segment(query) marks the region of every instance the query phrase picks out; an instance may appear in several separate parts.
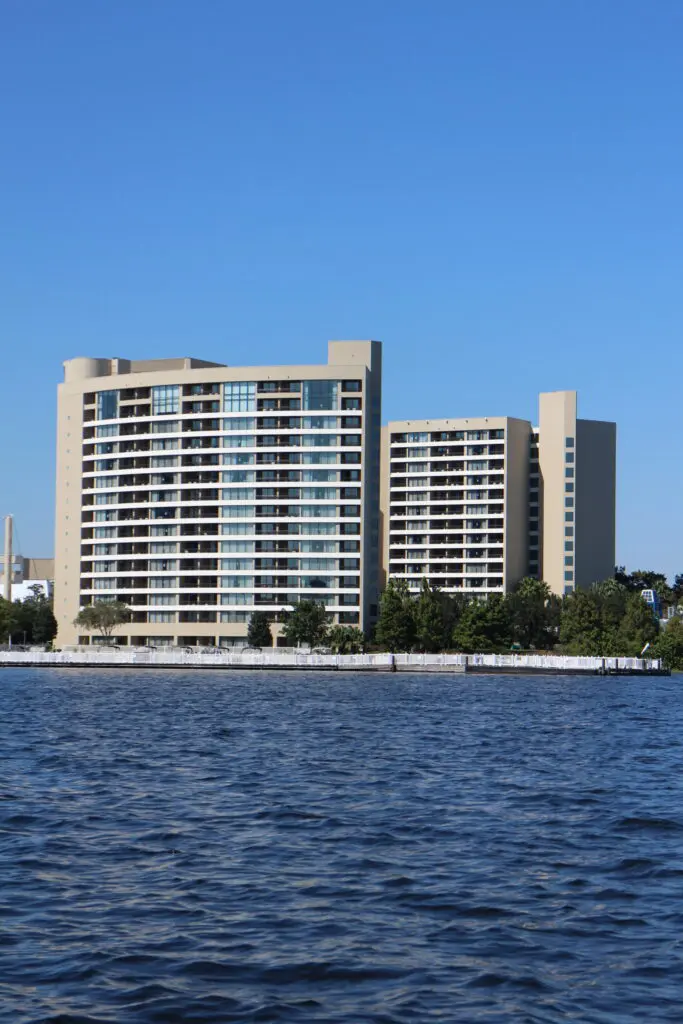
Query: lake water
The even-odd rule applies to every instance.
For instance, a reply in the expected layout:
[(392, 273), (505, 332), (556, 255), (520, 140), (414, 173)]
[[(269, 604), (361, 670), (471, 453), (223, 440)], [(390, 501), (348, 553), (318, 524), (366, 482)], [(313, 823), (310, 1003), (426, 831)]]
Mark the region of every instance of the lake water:
[(614, 1024), (683, 1019), (683, 707), (681, 677), (637, 679), (180, 672), (1, 670), (0, 675), (0, 1021), (64, 1024), (262, 1021), (397, 1024), (434, 1021), (536, 1022), (573, 1021)]

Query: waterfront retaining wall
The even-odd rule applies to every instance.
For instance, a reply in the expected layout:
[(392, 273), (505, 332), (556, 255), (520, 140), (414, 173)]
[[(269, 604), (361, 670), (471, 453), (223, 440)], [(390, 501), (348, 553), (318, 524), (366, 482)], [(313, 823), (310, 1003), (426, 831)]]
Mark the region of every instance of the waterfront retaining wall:
[(583, 657), (564, 655), (528, 654), (366, 654), (344, 655), (306, 653), (282, 653), (274, 650), (259, 652), (180, 650), (170, 648), (154, 650), (92, 648), (88, 650), (50, 652), (0, 651), (0, 667), (30, 667), (150, 668), (259, 669), (397, 672), (486, 673), (514, 673), (665, 674), (660, 659)]

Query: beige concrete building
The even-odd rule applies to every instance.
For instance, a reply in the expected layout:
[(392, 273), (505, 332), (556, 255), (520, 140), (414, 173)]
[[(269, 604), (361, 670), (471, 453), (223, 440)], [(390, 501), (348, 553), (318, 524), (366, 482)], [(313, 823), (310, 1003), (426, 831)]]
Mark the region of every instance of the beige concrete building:
[(116, 631), (120, 643), (229, 645), (243, 642), (252, 612), (262, 609), (278, 626), (284, 610), (305, 597), (323, 600), (334, 622), (367, 628), (376, 611), (378, 564), (378, 504), (381, 403), (381, 344), (375, 341), (329, 342), (327, 365), (236, 368), (189, 358), (140, 361), (78, 357), (65, 363), (65, 382), (59, 386), (55, 574), (55, 612), (59, 625), (58, 644), (89, 643), (92, 638), (72, 625), (80, 608), (93, 602), (119, 600), (130, 606), (133, 620)]
[(529, 424), (522, 420), (502, 417), (391, 422), (383, 431), (383, 469), (380, 496), (384, 577), (403, 579), (417, 593), (424, 577), (444, 591), (480, 596), (507, 591), (527, 572), (528, 522)]
[(573, 391), (541, 393), (539, 403), (539, 425), (532, 437), (532, 489), (530, 493), (530, 543), (531, 569), (547, 582), (554, 593), (563, 595), (577, 587), (586, 587), (613, 574), (616, 555), (616, 423), (586, 420), (577, 418), (577, 393)]
[(539, 426), (511, 417), (391, 422), (383, 431), (380, 512), (382, 540), (382, 577), (403, 579), (417, 593), (424, 577), (445, 591), (472, 596), (510, 591), (525, 574), (545, 579), (554, 593), (562, 594), (612, 575), (615, 559), (616, 424), (576, 419), (576, 392), (541, 394)]

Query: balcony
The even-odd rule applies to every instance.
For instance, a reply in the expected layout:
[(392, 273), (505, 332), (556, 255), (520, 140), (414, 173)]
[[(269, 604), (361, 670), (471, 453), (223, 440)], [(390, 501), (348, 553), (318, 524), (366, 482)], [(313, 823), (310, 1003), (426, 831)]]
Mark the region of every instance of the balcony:
[(181, 542), (180, 547), (180, 554), (217, 553), (218, 547), (217, 542)]

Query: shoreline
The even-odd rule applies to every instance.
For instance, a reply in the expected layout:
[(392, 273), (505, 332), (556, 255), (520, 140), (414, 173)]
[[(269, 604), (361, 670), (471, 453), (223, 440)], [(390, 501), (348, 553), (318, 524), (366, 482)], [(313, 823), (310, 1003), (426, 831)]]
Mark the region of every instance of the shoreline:
[(446, 674), (609, 675), (666, 676), (671, 674), (658, 659), (630, 658), (605, 658), (562, 655), (508, 654), (370, 654), (344, 655), (270, 652), (241, 654), (235, 652), (136, 651), (102, 652), (94, 650), (75, 652), (0, 652), (0, 668), (181, 669), (200, 669), (218, 671), (320, 671)]

